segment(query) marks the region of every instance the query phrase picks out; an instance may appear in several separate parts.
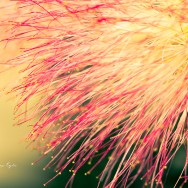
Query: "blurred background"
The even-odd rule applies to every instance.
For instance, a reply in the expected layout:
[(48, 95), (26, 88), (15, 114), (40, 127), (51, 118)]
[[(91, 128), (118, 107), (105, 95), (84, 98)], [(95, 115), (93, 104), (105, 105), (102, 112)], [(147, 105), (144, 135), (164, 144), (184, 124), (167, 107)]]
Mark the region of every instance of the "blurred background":
[[(5, 67), (1, 65), (0, 68), (0, 126), (0, 188), (40, 188), (44, 187), (43, 184), (47, 182), (51, 178), (55, 175), (53, 169), (48, 169), (43, 172), (43, 168), (50, 159), (48, 158), (42, 160), (38, 162), (33, 166), (30, 164), (39, 158), (40, 156), (37, 151), (27, 148), (28, 143), (24, 142), (24, 139), (30, 131), (31, 127), (26, 124), (19, 126), (13, 126), (16, 122), (14, 119), (14, 107), (16, 106), (17, 100), (12, 94), (6, 95), (6, 90), (5, 86), (8, 88), (17, 83), (20, 77), (19, 71), (20, 70), (16, 68), (12, 69)], [(75, 177), (75, 179), (72, 185), (73, 188), (96, 188), (98, 183), (98, 179), (96, 177), (101, 171), (105, 164), (105, 160), (94, 172), (87, 176), (83, 175), (88, 167), (86, 164)], [(172, 188), (182, 171), (185, 160), (185, 150), (183, 146), (182, 146), (175, 157), (172, 163), (169, 171), (167, 171), (168, 177), (165, 182), (165, 188)], [(4, 43), (0, 43), (0, 63), (20, 53), (19, 48), (20, 44), (15, 42), (8, 46)], [(71, 175), (67, 168), (63, 173), (47, 185), (48, 188), (64, 188)], [(142, 187), (143, 184), (139, 177), (138, 180), (130, 187)], [(2, 38), (6, 36), (6, 28), (1, 28), (0, 34)], [(5, 3), (9, 4), (7, 0), (0, 1), (0, 6)], [(1, 9), (0, 15), (2, 16), (6, 13)], [(35, 99), (31, 102), (37, 102), (37, 99)], [(184, 185), (184, 187), (188, 187), (188, 185)], [(179, 183), (176, 187), (179, 187)], [(7, 70), (3, 72), (3, 70)]]

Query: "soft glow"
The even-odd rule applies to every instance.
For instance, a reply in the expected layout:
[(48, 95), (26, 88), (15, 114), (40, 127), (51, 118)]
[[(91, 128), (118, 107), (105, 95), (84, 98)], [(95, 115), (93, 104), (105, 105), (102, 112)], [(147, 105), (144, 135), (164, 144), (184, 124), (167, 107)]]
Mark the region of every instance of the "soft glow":
[[(143, 180), (152, 187), (159, 185), (163, 186), (162, 178), (165, 170), (179, 147), (183, 144), (187, 145), (188, 136), (187, 127), (188, 71), (187, 67), (188, 51), (188, 18), (187, 14), (188, 8), (188, 1), (181, 1), (117, 0), (76, 1), (50, 0), (17, 0), (17, 9), (9, 14), (1, 23), (5, 28), (9, 28), (3, 42), (18, 41), (23, 43), (20, 54), (6, 63), (11, 66), (26, 66), (23, 70), (25, 76), (21, 83), (14, 87), (12, 91), (18, 94), (20, 101), (17, 106), (19, 120), (18, 125), (39, 115), (39, 120), (33, 125), (33, 129), (27, 138), (34, 142), (37, 149), (45, 155), (53, 153), (51, 161), (46, 165), (45, 169), (50, 166), (56, 166), (57, 176), (72, 162), (73, 166), (70, 170), (74, 176), (79, 169), (87, 162), (92, 168), (84, 175), (89, 175), (92, 171), (105, 157), (109, 158), (105, 168), (99, 175), (99, 184), (104, 178), (106, 188), (118, 187), (119, 183), (128, 187), (141, 173)], [(26, 112), (19, 112), (19, 108), (35, 96), (40, 97), (40, 101), (30, 109), (26, 108)], [(187, 179), (186, 171), (187, 161), (180, 177)], [(93, 165), (90, 161), (97, 156), (99, 161)], [(73, 148), (80, 142), (79, 148), (74, 152)], [(116, 171), (111, 179), (113, 167)], [(132, 173), (136, 167), (136, 173)]]

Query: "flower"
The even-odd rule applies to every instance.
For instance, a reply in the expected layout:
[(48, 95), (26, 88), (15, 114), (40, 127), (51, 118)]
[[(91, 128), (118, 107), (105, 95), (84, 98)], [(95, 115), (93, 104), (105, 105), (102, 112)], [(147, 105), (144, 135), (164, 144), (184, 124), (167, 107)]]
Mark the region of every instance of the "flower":
[[(188, 4), (186, 0), (153, 1), (143, 0), (102, 0), (88, 1), (82, 0), (78, 1), (48, 0), (16, 0), (17, 8), (1, 21), (2, 25), (8, 28), (8, 37), (1, 40), (6, 42), (17, 41), (24, 42), (21, 55), (11, 59), (8, 64), (14, 66), (25, 65), (23, 72), (27, 73), (21, 84), (13, 88), (13, 92), (19, 93), (21, 100), (17, 106), (17, 110), (35, 96), (39, 96), (40, 100), (31, 110), (25, 109), (30, 112), (30, 116), (24, 116), (24, 112), (19, 115), (19, 124), (39, 115), (39, 120), (34, 124), (31, 132), (28, 137), (44, 155), (53, 153), (53, 157), (45, 168), (55, 165), (58, 176), (70, 163), (74, 163), (71, 171), (74, 176), (84, 164), (97, 156), (98, 160), (85, 175), (90, 174), (105, 158), (109, 158), (104, 169), (99, 175), (99, 184), (105, 178), (104, 187), (108, 188), (117, 187), (121, 184), (127, 187), (141, 174), (144, 181), (152, 187), (159, 185), (163, 186), (162, 178), (166, 169), (180, 146), (184, 143), (187, 147), (188, 134), (187, 130), (188, 68), (188, 18), (187, 14)], [(186, 171), (188, 159), (184, 168), (185, 176), (181, 175), (185, 180), (183, 184), (187, 181)], [(111, 178), (113, 169), (115, 169), (115, 173)]]

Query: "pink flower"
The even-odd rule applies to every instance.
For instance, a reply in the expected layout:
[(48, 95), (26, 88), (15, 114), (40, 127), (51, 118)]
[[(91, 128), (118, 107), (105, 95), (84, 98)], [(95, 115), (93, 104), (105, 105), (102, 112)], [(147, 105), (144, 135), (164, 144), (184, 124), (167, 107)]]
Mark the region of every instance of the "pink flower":
[[(31, 115), (18, 114), (20, 123), (27, 121), (38, 115), (40, 116), (28, 138), (35, 143), (40, 151), (45, 155), (53, 153), (52, 160), (44, 167), (55, 166), (58, 176), (70, 163), (74, 163), (71, 171), (74, 175), (84, 164), (97, 156), (99, 159), (86, 174), (90, 174), (95, 167), (106, 157), (110, 157), (103, 171), (99, 175), (99, 183), (105, 178), (105, 188), (117, 187), (119, 183), (127, 187), (141, 174), (143, 180), (152, 187), (163, 186), (162, 178), (165, 170), (179, 148), (183, 144), (187, 145), (188, 136), (187, 127), (188, 71), (187, 67), (188, 63), (188, 2), (184, 0), (155, 1), (143, 0), (98, 0), (92, 1), (78, 0), (16, 0), (17, 9), (8, 13), (1, 25), (8, 28), (8, 37), (3, 39), (9, 43), (16, 40), (30, 44), (21, 49), (22, 54), (12, 59), (6, 63), (14, 66), (25, 65), (23, 72), (28, 73), (23, 81), (12, 90), (20, 95), (22, 101), (18, 104), (17, 109), (28, 102), (33, 96), (39, 96), (40, 100), (31, 110), (27, 109)], [(187, 181), (186, 171), (188, 159), (181, 175)], [(76, 151), (72, 149), (80, 142), (81, 143)], [(112, 179), (111, 173), (114, 168), (116, 172)], [(136, 167), (137, 173), (132, 173)]]

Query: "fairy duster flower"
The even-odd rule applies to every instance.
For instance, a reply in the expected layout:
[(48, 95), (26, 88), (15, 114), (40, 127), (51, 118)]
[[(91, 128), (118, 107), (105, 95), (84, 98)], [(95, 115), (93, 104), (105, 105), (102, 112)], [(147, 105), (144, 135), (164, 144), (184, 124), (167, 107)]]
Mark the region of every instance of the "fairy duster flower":
[[(28, 136), (28, 138), (45, 156), (49, 154), (54, 156), (45, 168), (53, 165), (58, 175), (71, 163), (72, 178), (83, 165), (96, 158), (98, 159), (84, 175), (90, 174), (105, 158), (109, 158), (103, 170), (99, 175), (99, 186), (102, 182), (104, 188), (129, 187), (139, 175), (151, 187), (163, 186), (163, 180), (164, 172), (180, 147), (183, 143), (187, 149), (188, 135), (187, 123), (188, 93), (188, 1), (184, 0), (93, 0), (15, 0), (1, 8), (9, 10), (1, 20), (1, 27), (6, 29), (6, 36), (1, 41), (6, 42), (7, 48), (13, 40), (24, 44), (20, 49), (20, 55), (13, 57), (4, 64), (11, 66), (24, 66), (22, 71), (25, 75), (20, 84), (16, 85), (12, 90), (19, 98), (19, 102), (15, 110), (19, 111), (20, 107), (27, 104), (30, 99), (36, 96), (40, 99), (33, 107), (17, 114), (19, 124), (26, 122), (35, 117), (39, 117)], [(180, 178), (184, 178), (183, 186), (187, 179), (186, 171), (188, 160), (188, 155)], [(15, 9), (8, 9), (13, 5)]]

